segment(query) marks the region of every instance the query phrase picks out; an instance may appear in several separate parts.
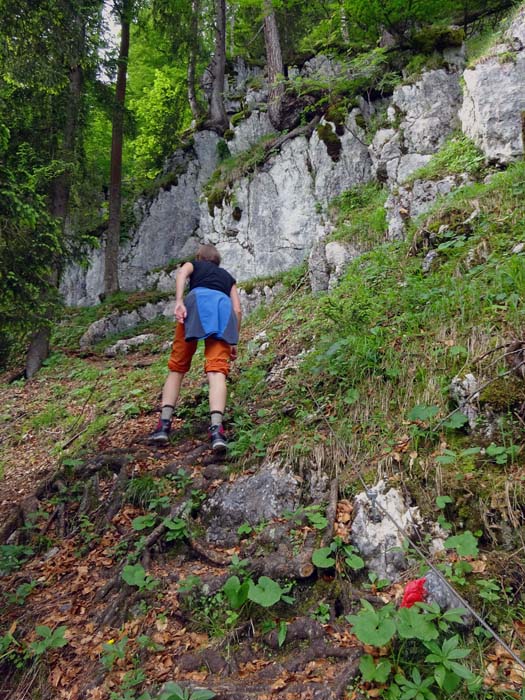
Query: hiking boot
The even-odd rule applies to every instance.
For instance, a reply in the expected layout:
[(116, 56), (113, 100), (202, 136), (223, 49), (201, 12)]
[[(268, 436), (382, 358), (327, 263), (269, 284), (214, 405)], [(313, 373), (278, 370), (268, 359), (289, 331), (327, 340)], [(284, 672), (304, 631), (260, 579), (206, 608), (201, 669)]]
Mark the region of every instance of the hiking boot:
[(209, 428), (209, 433), (211, 444), (212, 450), (216, 453), (224, 453), (227, 448), (227, 441), (226, 441), (224, 429), (222, 425), (216, 425)]
[(148, 442), (159, 443), (168, 443), (171, 429), (171, 421), (167, 420), (159, 419), (158, 423), (154, 432), (151, 433), (148, 437)]

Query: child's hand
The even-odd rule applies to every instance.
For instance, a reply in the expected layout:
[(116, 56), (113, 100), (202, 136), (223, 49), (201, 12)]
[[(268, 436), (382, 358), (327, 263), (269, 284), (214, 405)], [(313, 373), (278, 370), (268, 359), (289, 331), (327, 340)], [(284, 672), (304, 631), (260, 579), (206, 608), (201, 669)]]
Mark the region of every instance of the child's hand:
[(175, 314), (176, 320), (180, 322), (180, 323), (184, 323), (184, 321), (187, 316), (187, 311), (185, 306), (183, 302), (178, 302), (175, 307)]
[(236, 345), (232, 345), (231, 347), (230, 345), (230, 358), (233, 362), (234, 361), (237, 359), (237, 347)]

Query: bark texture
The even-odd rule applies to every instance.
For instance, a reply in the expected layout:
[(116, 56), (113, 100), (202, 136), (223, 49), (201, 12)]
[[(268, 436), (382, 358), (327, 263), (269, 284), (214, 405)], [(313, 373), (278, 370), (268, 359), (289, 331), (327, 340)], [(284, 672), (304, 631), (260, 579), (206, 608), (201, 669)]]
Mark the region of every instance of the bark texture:
[(226, 50), (226, 13), (225, 0), (215, 0), (215, 52), (209, 69), (212, 79), (212, 86), (210, 100), (208, 117), (205, 124), (206, 128), (213, 130), (222, 135), (229, 125), (229, 121), (225, 110), (223, 97), (225, 76)]
[(284, 88), (283, 77), (284, 71), (279, 33), (274, 9), (272, 4), (272, 0), (263, 0), (264, 20), (264, 34), (269, 88), (268, 103), (268, 113), (271, 124), (278, 130), (281, 130), (282, 112), (282, 105), (284, 94)]
[(121, 34), (112, 127), (112, 138), (110, 172), (109, 201), (109, 219), (106, 240), (104, 266), (104, 294), (111, 294), (119, 290), (118, 267), (118, 262), (120, 231), (121, 197), (122, 165), (123, 133), (128, 58), (129, 54), (131, 1), (127, 0), (123, 5), (121, 13)]

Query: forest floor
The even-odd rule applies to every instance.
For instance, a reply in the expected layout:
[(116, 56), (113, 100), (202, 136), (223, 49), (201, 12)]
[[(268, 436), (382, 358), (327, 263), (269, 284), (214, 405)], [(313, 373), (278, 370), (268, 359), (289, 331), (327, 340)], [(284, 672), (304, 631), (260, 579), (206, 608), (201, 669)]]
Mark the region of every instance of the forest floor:
[[(357, 610), (362, 597), (376, 604), (400, 601), (403, 586), (399, 583), (378, 591), (374, 586), (358, 589), (338, 570), (325, 575), (311, 571), (295, 588), (293, 606), (281, 602), (270, 609), (259, 608), (240, 618), (230, 611), (220, 590), (230, 575), (242, 572), (242, 547), (221, 549), (208, 545), (200, 535), (199, 506), (217, 487), (247, 473), (214, 456), (209, 446), (204, 423), (194, 423), (191, 435), (178, 420), (170, 444), (165, 447), (149, 446), (147, 436), (157, 420), (152, 409), (124, 419), (114, 418), (82, 459), (59, 460), (51, 445), (67, 446), (96, 416), (84, 401), (78, 410), (69, 407), (77, 420), (65, 427), (59, 423), (3, 437), (9, 466), (2, 481), (1, 506), (2, 521), (14, 535), (11, 572), (4, 576), (0, 624), (7, 641), (0, 661), (5, 668), (0, 690), (1, 700), (29, 698), (139, 700), (139, 692), (157, 691), (165, 682), (176, 681), (187, 694), (206, 688), (225, 700), (329, 700), (377, 697), (382, 688), (375, 683), (354, 683), (362, 654), (388, 653), (361, 644), (342, 615)], [(70, 395), (78, 384), (69, 375), (2, 387), (3, 406), (22, 426), (23, 418), (57, 395)], [(505, 653), (496, 649), (487, 661), (486, 681), (514, 697), (522, 677)], [(138, 353), (111, 363), (122, 379), (150, 362), (149, 356)], [(349, 503), (343, 499), (327, 518), (340, 535), (349, 525)], [(62, 640), (31, 656), (43, 633), (39, 625), (64, 635)], [(94, 356), (81, 360), (100, 376), (108, 360)], [(305, 543), (315, 530), (308, 522), (298, 525), (293, 534)], [(126, 564), (134, 561), (136, 580), (129, 584), (123, 577)], [(515, 624), (515, 641), (525, 642), (525, 626)], [(177, 533), (178, 516), (185, 512), (185, 534)], [(164, 523), (172, 517), (173, 531)]]
[[(31, 557), (15, 551), (13, 572), (3, 578), (4, 599), (0, 612), (0, 626), (21, 645), (0, 658), (10, 661), (0, 688), (0, 698), (44, 697), (99, 700), (134, 697), (134, 687), (153, 688), (173, 679), (186, 688), (211, 688), (219, 698), (342, 698), (358, 667), (362, 646), (344, 623), (331, 622), (329, 612), (322, 623), (307, 614), (291, 615), (289, 610), (272, 609), (270, 615), (259, 614), (225, 625), (223, 612), (212, 609), (222, 602), (214, 595), (232, 572), (231, 567), (241, 549), (216, 549), (193, 536), (172, 544), (165, 541), (166, 529), (148, 531), (147, 544), (141, 543), (139, 561), (146, 565), (148, 580), (142, 588), (126, 584), (121, 577), (126, 556), (140, 540), (143, 532), (132, 529), (134, 519), (150, 512), (148, 484), (162, 482), (161, 490), (155, 489), (159, 512), (169, 513), (179, 502), (196, 499), (193, 509), (222, 483), (238, 478), (243, 472), (232, 473), (228, 461), (218, 461), (209, 447), (204, 423), (192, 437), (176, 430), (168, 447), (149, 446), (147, 436), (157, 419), (150, 413), (113, 422), (113, 427), (98, 436), (92, 453), (80, 460), (64, 460), (60, 468), (50, 445), (65, 444), (93, 417), (85, 404), (75, 432), (57, 422), (43, 430), (24, 430), (15, 437), (2, 436), (9, 446), (3, 457), (8, 464), (1, 487), (1, 515), (4, 526), (17, 535), (9, 540), (16, 547), (32, 544)], [(19, 424), (55, 395), (74, 391), (76, 383), (69, 379), (47, 380), (3, 385), (1, 398), (6, 412)], [(21, 647), (38, 639), (37, 626), (46, 626), (51, 630), (64, 627), (67, 645), (48, 651), (31, 664)], [(196, 578), (209, 584), (209, 603), (181, 591), (181, 584)], [(118, 361), (118, 371), (122, 376), (147, 362), (147, 358), (136, 355)], [(281, 651), (276, 631), (281, 615), (287, 619), (287, 644)], [(106, 361), (97, 357), (83, 360), (100, 373)], [(143, 483), (145, 491), (129, 499), (130, 483)], [(317, 578), (311, 577), (304, 587), (304, 597)], [(192, 521), (198, 531), (198, 513)], [(313, 528), (304, 525), (304, 537)]]

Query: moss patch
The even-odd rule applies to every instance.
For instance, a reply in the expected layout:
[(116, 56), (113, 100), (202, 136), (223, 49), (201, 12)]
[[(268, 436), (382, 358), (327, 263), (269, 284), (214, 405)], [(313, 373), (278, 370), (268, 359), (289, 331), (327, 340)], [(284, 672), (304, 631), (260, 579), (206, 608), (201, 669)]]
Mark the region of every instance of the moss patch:
[(335, 162), (339, 161), (342, 148), (342, 143), (338, 135), (334, 131), (332, 127), (328, 122), (317, 127), (317, 133), (320, 139), (325, 144), (329, 157)]

